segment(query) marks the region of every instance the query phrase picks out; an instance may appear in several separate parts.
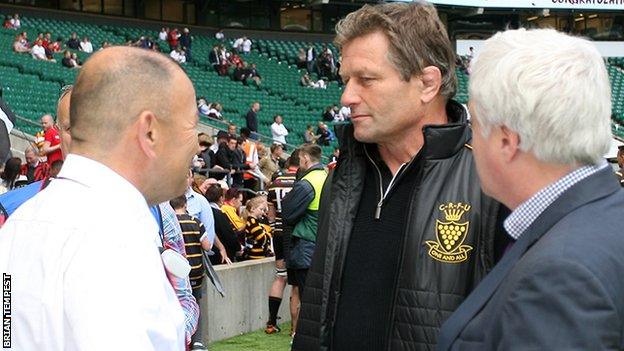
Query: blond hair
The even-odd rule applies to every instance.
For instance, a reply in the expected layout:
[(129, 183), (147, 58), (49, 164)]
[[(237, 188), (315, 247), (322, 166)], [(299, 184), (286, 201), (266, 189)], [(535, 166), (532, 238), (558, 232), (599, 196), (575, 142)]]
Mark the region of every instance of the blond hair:
[(349, 14), (336, 25), (336, 32), (335, 45), (340, 48), (356, 38), (379, 31), (385, 35), (389, 43), (389, 50), (387, 57), (400, 73), (403, 81), (409, 81), (412, 76), (420, 74), (425, 67), (434, 66), (440, 70), (442, 79), (441, 83), (440, 94), (447, 98), (451, 98), (455, 95), (457, 88), (457, 79), (455, 71), (455, 54), (453, 50), (445, 28), (439, 18), (436, 10), (432, 5), (423, 1), (411, 3), (390, 3), (375, 5), (365, 5), (358, 10)]
[(262, 196), (257, 196), (252, 198), (247, 201), (245, 207), (242, 212), (241, 214), (241, 218), (246, 222), (252, 211), (260, 206), (267, 201), (267, 197), (260, 195)]

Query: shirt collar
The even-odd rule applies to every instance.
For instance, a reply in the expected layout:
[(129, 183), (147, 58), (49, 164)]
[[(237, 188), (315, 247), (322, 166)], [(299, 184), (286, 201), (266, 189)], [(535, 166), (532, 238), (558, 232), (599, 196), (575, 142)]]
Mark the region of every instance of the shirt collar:
[(65, 179), (79, 183), (90, 188), (114, 188), (132, 196), (141, 197), (145, 203), (145, 198), (133, 184), (107, 166), (99, 162), (80, 155), (73, 154), (69, 154), (65, 159), (63, 166), (57, 178), (60, 179)]
[(527, 200), (518, 206), (504, 221), (504, 226), (509, 235), (517, 241), (530, 225), (560, 196), (567, 190), (577, 183), (609, 165), (604, 162), (600, 164), (585, 166), (579, 168), (575, 170), (539, 191)]

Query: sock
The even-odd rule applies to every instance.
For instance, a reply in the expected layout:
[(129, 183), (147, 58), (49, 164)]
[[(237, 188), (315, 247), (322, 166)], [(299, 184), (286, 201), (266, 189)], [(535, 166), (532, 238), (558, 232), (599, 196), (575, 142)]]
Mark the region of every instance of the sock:
[(269, 297), (268, 303), (269, 307), (269, 320), (268, 324), (274, 325), (274, 327), (277, 323), (277, 316), (282, 299), (282, 298), (270, 296)]

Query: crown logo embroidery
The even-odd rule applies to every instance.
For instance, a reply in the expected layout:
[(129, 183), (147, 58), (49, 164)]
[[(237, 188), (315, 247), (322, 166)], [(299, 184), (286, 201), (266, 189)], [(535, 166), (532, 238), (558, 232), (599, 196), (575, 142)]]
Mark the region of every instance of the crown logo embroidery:
[(440, 205), (438, 209), (444, 214), (444, 221), (436, 219), (435, 235), (437, 240), (435, 241), (430, 240), (425, 242), (429, 247), (429, 255), (436, 260), (446, 263), (458, 263), (466, 261), (469, 257), (469, 253), (473, 248), (469, 245), (463, 245), (468, 233), (469, 225), (469, 221), (462, 222), (463, 215), (471, 210), (470, 204), (448, 202), (448, 203)]

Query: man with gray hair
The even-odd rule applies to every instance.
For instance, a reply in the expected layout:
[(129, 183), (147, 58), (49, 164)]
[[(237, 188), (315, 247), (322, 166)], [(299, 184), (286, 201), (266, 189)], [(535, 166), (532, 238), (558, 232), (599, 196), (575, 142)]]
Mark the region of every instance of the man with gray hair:
[(306, 279), (300, 316), (293, 345), (293, 350), (429, 350), (435, 347), (439, 328), (495, 262), (494, 238), (497, 231), (499, 204), (481, 192), (470, 144), (471, 135), (465, 109), (452, 99), (456, 91), (455, 58), (445, 28), (433, 6), (422, 2), (367, 5), (349, 15), (337, 25), (335, 42), (341, 48), (342, 62), (340, 73), (346, 85), (340, 103), (350, 108), (352, 124), (336, 130), (341, 147), (338, 162), (332, 176), (326, 180), (320, 207), (316, 248)]
[(74, 350), (94, 349), (185, 350), (184, 317), (180, 305), (164, 271), (163, 262), (155, 245), (158, 229), (148, 207), (168, 200), (185, 190), (188, 165), (198, 148), (196, 136), (197, 113), (193, 86), (182, 70), (164, 55), (136, 48), (116, 47), (100, 51), (91, 57), (81, 71), (71, 95), (70, 114), (71, 141), (70, 152), (56, 181), (19, 208), (0, 231), (0, 270), (12, 276), (12, 342), (20, 349)]
[(608, 151), (611, 139), (610, 126), (611, 103), (609, 78), (602, 57), (591, 42), (548, 29), (530, 30), (519, 29), (499, 33), (487, 40), (474, 64), (469, 88), (471, 113), (474, 132), (473, 143), (476, 165), (485, 191), (514, 211), (503, 223), (508, 234), (515, 242), (500, 261), (443, 326), (438, 350), (624, 350), (622, 335), (624, 328), (624, 238), (621, 225), (624, 194), (602, 156)]

